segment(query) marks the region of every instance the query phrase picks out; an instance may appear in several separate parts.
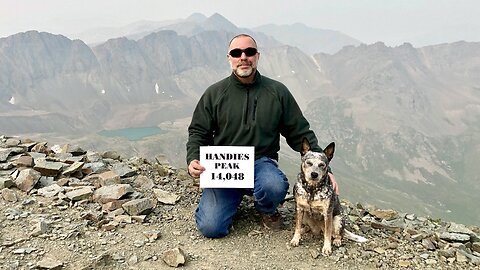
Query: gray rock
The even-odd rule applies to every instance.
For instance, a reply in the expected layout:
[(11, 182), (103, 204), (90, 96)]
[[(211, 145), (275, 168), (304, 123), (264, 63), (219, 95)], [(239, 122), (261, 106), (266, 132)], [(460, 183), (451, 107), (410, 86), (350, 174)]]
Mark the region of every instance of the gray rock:
[(37, 194), (44, 197), (51, 198), (55, 196), (59, 193), (64, 191), (64, 188), (56, 184), (54, 184), (49, 186), (41, 188), (37, 190)]
[(444, 233), (440, 233), (439, 236), (440, 239), (452, 242), (467, 242), (470, 240), (470, 236), (466, 234), (456, 233), (442, 232)]
[(150, 213), (152, 210), (156, 205), (155, 201), (151, 199), (145, 198), (143, 199), (135, 199), (123, 204), (122, 207), (129, 215), (134, 216), (142, 215)]
[(181, 265), (184, 265), (186, 261), (184, 252), (181, 248), (177, 247), (178, 248), (171, 249), (164, 252), (162, 258), (166, 264), (173, 267), (177, 267)]
[(0, 189), (6, 188), (10, 188), (10, 187), (14, 186), (14, 182), (11, 176), (9, 175), (5, 176), (0, 176)]
[(134, 186), (140, 189), (145, 190), (150, 190), (155, 186), (152, 180), (148, 177), (143, 175), (140, 175), (136, 177), (134, 181)]
[(93, 187), (87, 186), (82, 188), (81, 188), (70, 191), (66, 193), (64, 195), (72, 201), (78, 201), (87, 199), (91, 197), (93, 193)]
[(38, 236), (47, 233), (49, 229), (49, 225), (43, 220), (41, 220), (34, 225), (30, 234), (32, 236)]
[(122, 178), (134, 176), (136, 173), (136, 171), (129, 167), (127, 164), (117, 163), (112, 166), (112, 170), (115, 172)]
[(63, 262), (56, 259), (46, 257), (39, 261), (36, 265), (38, 269), (42, 269), (57, 270), (62, 268), (63, 266)]
[(69, 176), (70, 175), (81, 170), (85, 163), (83, 162), (77, 161), (72, 164), (66, 169), (63, 171), (63, 175)]
[(20, 171), (18, 175), (14, 181), (15, 185), (21, 190), (25, 192), (27, 192), (31, 190), (39, 180), (41, 176), (41, 175), (38, 171), (28, 168), (30, 169), (25, 169), (21, 171)]
[(59, 162), (48, 161), (44, 159), (36, 159), (35, 162), (34, 169), (39, 172), (40, 172), (42, 176), (53, 176), (53, 177), (57, 176), (60, 172), (64, 165), (63, 163)]
[(107, 171), (98, 175), (99, 179), (99, 185), (103, 187), (104, 186), (114, 185), (117, 184), (121, 184), (121, 181), (120, 176), (117, 172), (113, 171)]
[(93, 199), (97, 202), (101, 203), (105, 203), (120, 199), (127, 194), (134, 192), (134, 189), (128, 184), (114, 184), (116, 185), (103, 186), (95, 191), (93, 195)]
[(153, 189), (153, 193), (154, 193), (158, 201), (164, 204), (168, 204), (173, 205), (177, 203), (179, 201), (180, 197), (180, 196), (163, 190), (161, 189)]
[(0, 193), (3, 200), (10, 202), (17, 202), (18, 200), (16, 193), (14, 191), (7, 188), (3, 188)]

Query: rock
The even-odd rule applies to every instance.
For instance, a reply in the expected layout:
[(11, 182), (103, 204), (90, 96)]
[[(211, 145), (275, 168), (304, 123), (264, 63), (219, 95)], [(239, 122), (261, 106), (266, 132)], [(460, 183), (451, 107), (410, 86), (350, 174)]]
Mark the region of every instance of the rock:
[(148, 177), (143, 175), (140, 175), (136, 177), (134, 181), (134, 186), (140, 189), (145, 190), (150, 190), (155, 186), (152, 180)]
[(102, 210), (105, 211), (109, 212), (114, 211), (118, 209), (122, 209), (123, 212), (122, 205), (128, 201), (129, 200), (114, 200), (103, 204), (102, 205)]
[(55, 196), (59, 193), (64, 191), (64, 188), (58, 185), (58, 184), (54, 184), (52, 185), (38, 189), (37, 192), (38, 195), (43, 196), (49, 198), (51, 198)]
[(8, 147), (14, 147), (20, 145), (21, 141), (20, 139), (16, 138), (10, 138), (5, 141), (5, 145)]
[(9, 149), (0, 148), (0, 162), (5, 162), (9, 159), (8, 158), (13, 151), (12, 149), (8, 148)]
[(379, 219), (383, 220), (383, 219), (388, 221), (391, 220), (398, 218), (398, 213), (395, 211), (390, 209), (386, 210), (376, 209), (374, 210), (369, 210), (369, 213)]
[(155, 201), (151, 199), (145, 198), (143, 199), (135, 199), (123, 204), (122, 207), (128, 214), (132, 216), (136, 216), (150, 213), (151, 211), (156, 205)]
[(7, 188), (5, 188), (1, 190), (1, 196), (3, 200), (10, 202), (17, 202), (18, 200), (16, 193), (14, 191)]
[(22, 155), (24, 156), (20, 156), (14, 163), (15, 166), (18, 167), (33, 167), (34, 163), (33, 158), (31, 156), (27, 155)]
[(59, 162), (48, 161), (44, 159), (36, 159), (35, 162), (34, 169), (39, 172), (40, 172), (42, 176), (53, 176), (53, 177), (57, 176), (60, 172), (64, 165), (63, 163)]
[(152, 242), (160, 238), (161, 236), (161, 235), (160, 231), (156, 230), (153, 230), (149, 231), (144, 231), (143, 234), (148, 240)]
[(32, 236), (38, 236), (47, 233), (49, 229), (49, 225), (43, 220), (41, 220), (34, 225), (30, 234)]
[(471, 247), (474, 252), (480, 253), (480, 242), (474, 242), (473, 244), (472, 242), (472, 247)]
[(101, 187), (106, 186), (118, 184), (121, 184), (120, 175), (113, 171), (107, 171), (98, 175), (99, 179), (99, 183)]
[(443, 249), (438, 251), (438, 253), (439, 255), (444, 257), (447, 258), (452, 258), (456, 256), (456, 252), (454, 248), (446, 248), (448, 249)]
[(123, 223), (130, 224), (132, 223), (132, 219), (131, 216), (125, 215), (117, 215), (113, 217), (113, 221), (119, 223)]
[(127, 194), (135, 192), (134, 191), (134, 189), (128, 184), (116, 184), (112, 185), (104, 186), (94, 191), (93, 199), (97, 202), (101, 203), (105, 203), (120, 199)]
[(81, 162), (77, 161), (70, 165), (67, 169), (63, 171), (63, 175), (69, 176), (70, 175), (81, 170), (83, 168), (84, 162)]
[(470, 236), (466, 234), (444, 232), (439, 234), (439, 238), (450, 242), (467, 242), (470, 240)]
[(66, 144), (62, 146), (61, 152), (64, 153), (70, 153), (74, 156), (77, 156), (82, 155), (86, 153), (87, 152), (80, 147), (81, 146), (75, 145)]
[(436, 249), (436, 247), (432, 240), (428, 238), (424, 238), (423, 240), (422, 238), (422, 246), (426, 249), (431, 251)]
[(155, 160), (156, 160), (158, 164), (162, 165), (166, 165), (169, 166), (170, 164), (170, 162), (169, 162), (167, 157), (163, 154), (158, 154), (160, 155), (155, 156)]
[(115, 151), (107, 151), (102, 154), (102, 158), (107, 159), (119, 160), (120, 159), (120, 155)]
[(9, 175), (5, 176), (1, 176), (0, 174), (0, 189), (6, 188), (10, 188), (10, 187), (14, 186), (14, 182), (11, 176)]
[(138, 262), (138, 257), (135, 255), (134, 255), (130, 257), (128, 261), (128, 265), (132, 266), (133, 265), (137, 264)]
[(31, 149), (31, 152), (37, 153), (41, 153), (44, 154), (48, 153), (47, 143), (45, 142), (38, 142), (40, 143), (36, 143)]
[(41, 176), (36, 186), (41, 188), (49, 186), (55, 183), (56, 182), (54, 177)]
[(118, 163), (119, 164), (115, 164), (112, 166), (112, 170), (122, 178), (134, 176), (136, 173), (136, 171), (131, 168), (126, 164)]
[(392, 223), (388, 222), (386, 222), (383, 220), (382, 222), (378, 222), (374, 221), (371, 223), (371, 227), (377, 229), (382, 229), (386, 230), (399, 232), (401, 229), (401, 228)]
[(39, 269), (43, 269), (56, 270), (61, 269), (63, 266), (63, 262), (55, 259), (46, 257), (47, 258), (44, 258), (36, 264), (37, 268)]
[(186, 261), (184, 253), (182, 249), (178, 247), (164, 252), (162, 257), (165, 263), (170, 266), (175, 267), (177, 267), (181, 265), (184, 265)]
[(167, 204), (173, 205), (177, 203), (179, 201), (180, 197), (179, 195), (176, 195), (169, 192), (165, 191), (161, 189), (153, 189), (153, 193), (154, 193), (158, 201), (162, 203)]
[(88, 199), (92, 196), (93, 192), (93, 187), (87, 186), (84, 187), (70, 191), (66, 193), (64, 195), (72, 201), (79, 201), (83, 200)]
[(450, 226), (449, 226), (447, 231), (452, 233), (456, 233), (465, 234), (471, 236), (476, 236), (476, 234), (471, 230), (464, 225), (463, 224), (451, 223), (450, 222)]
[(39, 180), (41, 176), (41, 174), (37, 171), (33, 169), (29, 168), (30, 169), (25, 169), (21, 171), (14, 181), (15, 185), (21, 190), (25, 192), (29, 192), (35, 185)]

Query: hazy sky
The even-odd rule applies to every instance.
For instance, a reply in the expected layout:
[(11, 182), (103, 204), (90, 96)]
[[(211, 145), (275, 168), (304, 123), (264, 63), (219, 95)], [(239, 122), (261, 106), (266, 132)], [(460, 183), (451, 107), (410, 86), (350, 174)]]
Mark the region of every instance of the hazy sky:
[(480, 41), (480, 0), (474, 0), (296, 0), (245, 0), (241, 1), (209, 0), (92, 0), (0, 0), (0, 37), (4, 37), (20, 32), (31, 30), (43, 31), (65, 35), (70, 38), (75, 38), (75, 34), (93, 28), (101, 27), (122, 26), (140, 20), (162, 21), (187, 17), (193, 13), (201, 13), (209, 17), (215, 12), (220, 14), (239, 27), (254, 27), (269, 23), (280, 24), (291, 24), (300, 22), (312, 27), (340, 31), (367, 44), (382, 41), (391, 46), (400, 45), (404, 42), (410, 42), (416, 47), (460, 40), (473, 41)]

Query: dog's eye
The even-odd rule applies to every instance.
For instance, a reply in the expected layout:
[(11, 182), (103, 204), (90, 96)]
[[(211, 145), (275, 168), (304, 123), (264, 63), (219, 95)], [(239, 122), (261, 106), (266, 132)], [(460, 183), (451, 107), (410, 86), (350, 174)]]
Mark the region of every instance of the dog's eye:
[(308, 161), (305, 163), (309, 166), (312, 166), (314, 164), (310, 161)]
[(319, 167), (322, 169), (324, 169), (326, 166), (326, 164), (322, 163), (320, 165), (319, 163)]

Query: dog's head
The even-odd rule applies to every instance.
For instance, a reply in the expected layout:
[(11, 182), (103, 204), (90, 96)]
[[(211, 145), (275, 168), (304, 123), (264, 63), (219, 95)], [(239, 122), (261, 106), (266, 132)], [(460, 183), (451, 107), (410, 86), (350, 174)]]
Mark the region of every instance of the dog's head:
[(334, 154), (335, 148), (335, 143), (331, 142), (324, 150), (323, 152), (316, 152), (312, 151), (310, 145), (309, 141), (304, 137), (302, 141), (301, 152), (301, 170), (304, 176), (306, 181), (309, 186), (315, 186), (321, 183), (327, 176), (329, 163), (332, 159)]

